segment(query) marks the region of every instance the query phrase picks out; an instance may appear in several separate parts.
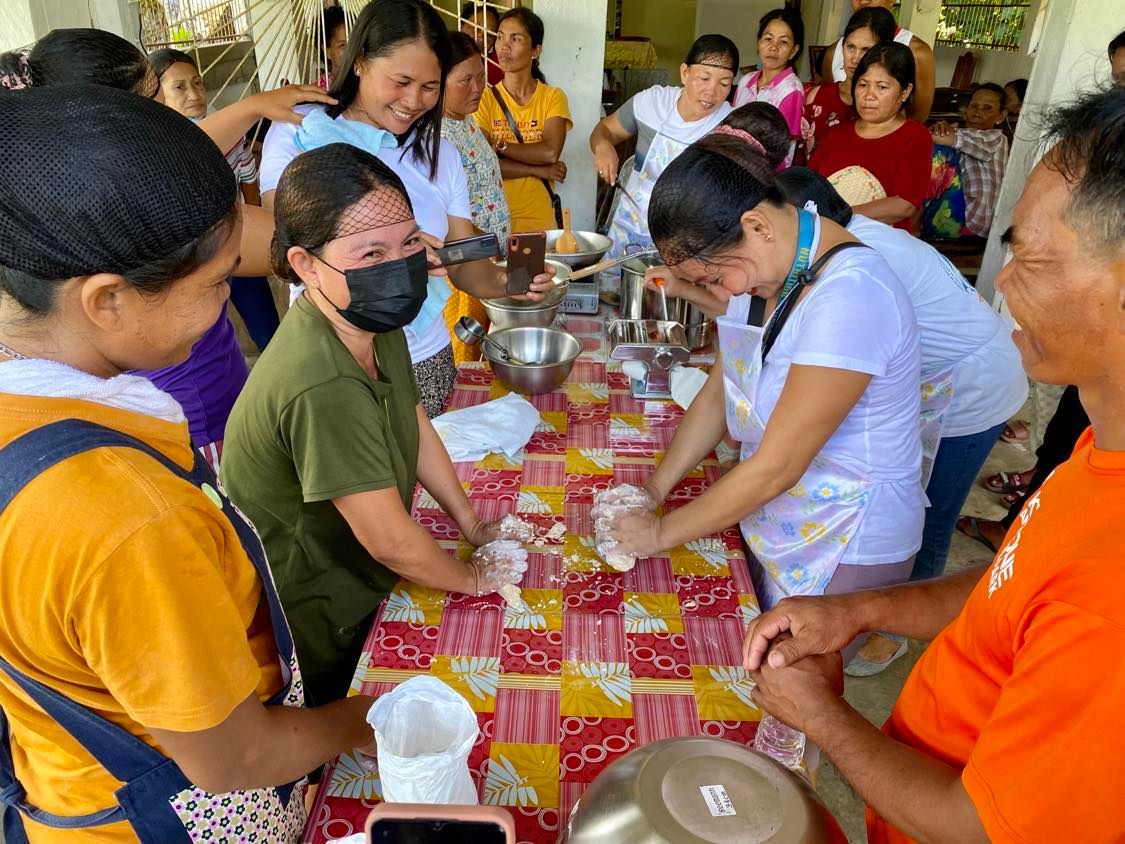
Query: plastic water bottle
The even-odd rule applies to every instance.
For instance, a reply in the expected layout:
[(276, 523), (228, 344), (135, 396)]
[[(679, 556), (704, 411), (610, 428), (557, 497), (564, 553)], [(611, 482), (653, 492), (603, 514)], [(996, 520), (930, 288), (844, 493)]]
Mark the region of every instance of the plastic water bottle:
[(797, 770), (804, 756), (806, 737), (804, 733), (791, 728), (772, 716), (764, 715), (759, 724), (754, 741), (754, 749), (771, 757), (791, 769)]

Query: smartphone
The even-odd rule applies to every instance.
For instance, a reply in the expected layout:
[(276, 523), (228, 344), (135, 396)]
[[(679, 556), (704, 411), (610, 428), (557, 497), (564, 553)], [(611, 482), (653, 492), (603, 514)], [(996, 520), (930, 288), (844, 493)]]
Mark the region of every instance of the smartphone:
[(540, 232), (518, 233), (510, 235), (507, 262), (507, 293), (513, 295), (527, 293), (534, 277), (545, 272), (546, 232)]
[(512, 815), (502, 808), (491, 806), (474, 806), (395, 804), (381, 803), (369, 814), (366, 825), (367, 841), (371, 844), (515, 844), (515, 830)]
[(442, 247), (435, 251), (443, 266), (449, 266), (484, 259), (496, 258), (500, 256), (499, 240), (495, 234), (485, 234), (479, 236), (448, 242)]

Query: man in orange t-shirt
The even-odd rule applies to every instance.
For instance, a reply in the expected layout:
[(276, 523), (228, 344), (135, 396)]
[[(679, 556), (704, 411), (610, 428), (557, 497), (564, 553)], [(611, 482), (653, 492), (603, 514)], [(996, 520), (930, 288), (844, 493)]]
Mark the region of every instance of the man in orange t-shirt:
[[(871, 844), (912, 841), (1120, 841), (1125, 833), (1125, 790), (1116, 767), (1125, 754), (1125, 673), (1118, 668), (1125, 645), (1125, 585), (1121, 528), (1125, 520), (1125, 175), (1120, 156), (1125, 144), (1125, 88), (1096, 93), (1053, 114), (1050, 137), (1057, 143), (1031, 173), (1004, 240), (1011, 243), (1012, 259), (996, 279), (1020, 328), (1013, 334), (1028, 373), (1039, 381), (1076, 384), (1092, 423), (1071, 455), (1027, 502), (991, 565), (938, 580), (845, 595), (787, 599), (752, 623), (745, 641), (746, 663), (758, 685), (753, 697), (766, 711), (809, 735), (868, 803), (868, 833)], [(865, 631), (876, 629), (933, 641), (914, 668), (882, 733), (839, 698), (840, 648)]]

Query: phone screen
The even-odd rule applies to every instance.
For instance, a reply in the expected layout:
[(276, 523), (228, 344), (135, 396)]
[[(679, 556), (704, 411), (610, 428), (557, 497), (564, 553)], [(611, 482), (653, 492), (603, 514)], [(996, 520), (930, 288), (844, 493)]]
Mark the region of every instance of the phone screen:
[(469, 844), (506, 844), (505, 831), (497, 824), (485, 821), (439, 820), (429, 819), (381, 819), (373, 823), (371, 841), (375, 844)]

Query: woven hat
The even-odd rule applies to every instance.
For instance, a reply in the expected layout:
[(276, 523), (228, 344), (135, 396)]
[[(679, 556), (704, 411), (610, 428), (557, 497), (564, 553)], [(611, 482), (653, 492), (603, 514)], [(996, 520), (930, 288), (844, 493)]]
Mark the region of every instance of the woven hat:
[(201, 236), (232, 211), (238, 193), (233, 173), (217, 146), (194, 124), (166, 106), (125, 91), (95, 85), (57, 85), (0, 93), (0, 266), (52, 281), (103, 272), (125, 274), (168, 256)]
[(886, 198), (887, 194), (880, 182), (870, 171), (858, 165), (854, 165), (842, 169), (828, 176), (828, 180), (843, 199), (853, 206)]

